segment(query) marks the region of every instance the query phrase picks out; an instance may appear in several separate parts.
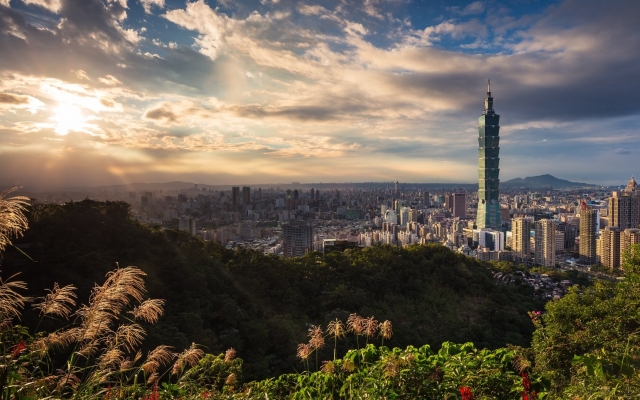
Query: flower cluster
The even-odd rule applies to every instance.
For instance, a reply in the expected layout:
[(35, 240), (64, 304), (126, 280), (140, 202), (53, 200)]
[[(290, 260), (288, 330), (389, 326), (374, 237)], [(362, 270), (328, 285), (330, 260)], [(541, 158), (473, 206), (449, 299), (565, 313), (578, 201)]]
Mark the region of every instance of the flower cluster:
[(533, 390), (531, 388), (531, 383), (529, 379), (527, 372), (523, 372), (521, 376), (522, 376), (524, 390), (522, 394), (522, 400), (534, 400), (538, 398), (538, 397), (537, 393)]
[(473, 395), (469, 387), (463, 386), (464, 387), (460, 387), (460, 391), (462, 398), (462, 400), (473, 400)]
[(538, 322), (541, 316), (541, 311), (530, 311), (532, 312), (528, 312), (529, 317), (531, 318), (533, 322)]

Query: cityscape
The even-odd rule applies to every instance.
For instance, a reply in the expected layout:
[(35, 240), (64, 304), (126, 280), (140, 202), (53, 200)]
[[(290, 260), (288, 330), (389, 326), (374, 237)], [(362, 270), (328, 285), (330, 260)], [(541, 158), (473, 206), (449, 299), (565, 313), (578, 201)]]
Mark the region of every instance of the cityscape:
[(0, 400), (66, 399), (91, 400), (355, 400), (368, 399), (529, 400), (640, 399), (640, 173), (640, 0), (0, 0)]
[[(568, 182), (550, 176), (542, 177), (550, 186), (539, 185), (535, 189), (512, 187), (500, 190), (499, 116), (494, 110), (489, 80), (482, 114), (479, 118), (478, 192), (462, 187), (443, 188), (433, 183), (431, 189), (419, 187), (425, 185), (394, 182), (351, 185), (319, 184), (316, 188), (298, 182), (274, 187), (233, 186), (228, 190), (195, 184), (191, 188), (176, 182), (181, 189), (129, 190), (124, 186), (80, 192), (43, 194), (38, 201), (60, 203), (74, 199), (116, 200), (128, 202), (136, 219), (142, 223), (187, 231), (205, 241), (214, 241), (230, 249), (247, 248), (274, 255), (288, 257), (301, 256), (313, 251), (322, 253), (383, 244), (395, 246), (438, 243), (454, 251), (485, 261), (505, 261), (530, 266), (557, 267), (590, 270), (591, 266), (599, 264), (612, 271), (619, 271), (624, 254), (635, 244), (640, 244), (640, 192), (633, 176), (624, 187), (607, 187)], [(554, 189), (552, 183), (569, 186)]]

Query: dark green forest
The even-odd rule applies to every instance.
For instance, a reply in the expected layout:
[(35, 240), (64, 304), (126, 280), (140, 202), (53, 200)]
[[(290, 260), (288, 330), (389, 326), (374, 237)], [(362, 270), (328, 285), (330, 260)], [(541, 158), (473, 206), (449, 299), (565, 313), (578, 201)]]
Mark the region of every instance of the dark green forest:
[[(13, 241), (25, 254), (10, 247), (3, 255), (2, 273), (4, 277), (20, 272), (19, 279), (28, 282), (28, 295), (39, 296), (54, 283), (77, 286), (79, 303), (86, 303), (95, 282), (102, 282), (106, 273), (119, 266), (136, 266), (145, 272), (149, 297), (166, 300), (165, 313), (156, 325), (145, 326), (148, 333), (142, 348), (148, 350), (162, 344), (171, 346), (180, 351), (197, 342), (208, 353), (219, 353), (233, 346), (243, 361), (244, 380), (262, 379), (303, 370), (303, 366), (296, 357), (296, 345), (307, 340), (307, 330), (310, 325), (324, 325), (337, 318), (344, 320), (352, 313), (393, 321), (394, 336), (384, 344), (390, 347), (422, 346), (428, 344), (437, 352), (443, 342), (473, 342), (476, 348), (498, 349), (509, 344), (526, 347), (530, 346), (534, 325), (526, 312), (543, 307), (534, 302), (530, 287), (496, 285), (487, 264), (452, 252), (440, 245), (415, 246), (407, 248), (380, 246), (323, 255), (314, 253), (296, 259), (285, 259), (248, 250), (230, 251), (215, 243), (201, 241), (182, 232), (145, 226), (130, 218), (129, 204), (85, 200), (64, 205), (35, 205), (28, 211), (29, 228), (24, 237)], [(364, 345), (349, 337), (338, 343), (338, 357)], [(40, 318), (32, 311), (25, 309), (21, 324), (33, 329)], [(65, 322), (44, 320), (39, 329), (50, 331), (63, 327)], [(333, 357), (333, 348), (324, 348), (319, 358), (328, 360)], [(371, 340), (379, 346), (380, 338)]]

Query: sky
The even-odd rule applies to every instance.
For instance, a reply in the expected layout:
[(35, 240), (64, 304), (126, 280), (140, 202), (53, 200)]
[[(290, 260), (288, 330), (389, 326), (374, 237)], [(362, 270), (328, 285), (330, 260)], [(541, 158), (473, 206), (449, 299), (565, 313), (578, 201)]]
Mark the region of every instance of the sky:
[(271, 0), (0, 0), (0, 183), (39, 189), (182, 180), (210, 184), (248, 184), (290, 182), (478, 182), (478, 122), (490, 77), (495, 109), (501, 116), (501, 180), (545, 174), (580, 182), (621, 184), (640, 171), (640, 2), (636, 0), (482, 0), (478, 1), (346, 0), (303, 1)]

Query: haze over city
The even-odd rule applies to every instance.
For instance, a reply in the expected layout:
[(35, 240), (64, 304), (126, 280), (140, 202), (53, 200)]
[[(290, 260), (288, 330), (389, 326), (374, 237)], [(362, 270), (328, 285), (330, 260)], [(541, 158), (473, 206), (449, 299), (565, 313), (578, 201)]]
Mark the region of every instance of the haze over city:
[(501, 118), (501, 180), (549, 173), (564, 179), (601, 184), (623, 184), (637, 169), (640, 88), (638, 23), (640, 3), (634, 1), (377, 1), (295, 1), (51, 0), (0, 0), (0, 165), (3, 185), (18, 183), (27, 188), (95, 186), (134, 182), (192, 181), (208, 184), (231, 184), (281, 182), (345, 182), (380, 181), (477, 183), (477, 128), (487, 81), (491, 77), (494, 105)]

